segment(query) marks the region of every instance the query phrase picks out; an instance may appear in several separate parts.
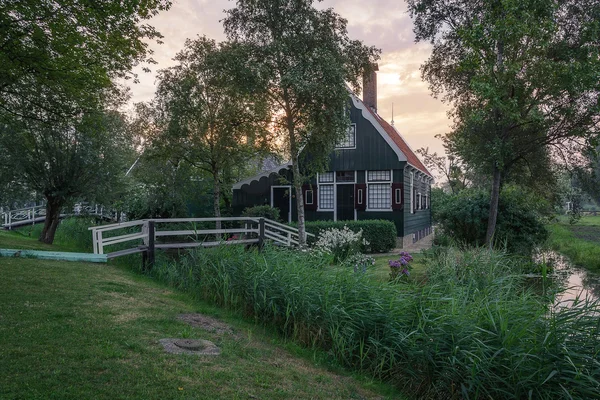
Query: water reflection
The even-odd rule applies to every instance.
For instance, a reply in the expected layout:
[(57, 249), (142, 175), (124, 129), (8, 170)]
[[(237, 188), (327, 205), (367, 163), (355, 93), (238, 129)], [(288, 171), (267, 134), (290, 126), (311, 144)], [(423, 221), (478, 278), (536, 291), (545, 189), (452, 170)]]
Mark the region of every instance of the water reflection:
[(600, 274), (595, 273), (573, 266), (567, 258), (560, 254), (553, 251), (545, 251), (538, 254), (535, 259), (538, 262), (546, 262), (553, 270), (550, 276), (553, 281), (561, 290), (556, 299), (555, 304), (559, 305), (562, 303), (568, 305), (577, 300), (583, 301), (587, 299), (591, 301), (600, 299)]

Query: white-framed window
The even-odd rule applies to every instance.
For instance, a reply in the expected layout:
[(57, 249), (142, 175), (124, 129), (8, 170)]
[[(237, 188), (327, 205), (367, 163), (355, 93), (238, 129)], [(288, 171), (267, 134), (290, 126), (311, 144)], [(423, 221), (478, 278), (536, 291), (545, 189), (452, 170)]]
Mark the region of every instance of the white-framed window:
[(307, 190), (305, 193), (306, 198), (305, 199), (305, 204), (310, 205), (314, 204), (314, 195), (313, 190)]
[(335, 179), (336, 183), (355, 183), (356, 181), (356, 176), (355, 171), (336, 171), (335, 174)]
[(348, 130), (345, 134), (344, 137), (339, 140), (335, 147), (337, 149), (351, 149), (356, 148), (356, 124), (351, 124)]
[(378, 170), (374, 171), (367, 171), (367, 181), (370, 182), (391, 182), (391, 170)]
[(318, 182), (321, 183), (333, 183), (335, 177), (334, 172), (324, 172), (326, 173), (322, 173), (318, 174)]
[(417, 193), (417, 209), (419, 210), (423, 209), (422, 205), (422, 197), (421, 193)]
[(334, 185), (320, 185), (318, 192), (319, 197), (319, 201), (318, 205), (320, 210), (334, 210)]
[(370, 210), (390, 210), (392, 197), (391, 189), (392, 171), (390, 170), (377, 170), (375, 171), (367, 171), (367, 208)]

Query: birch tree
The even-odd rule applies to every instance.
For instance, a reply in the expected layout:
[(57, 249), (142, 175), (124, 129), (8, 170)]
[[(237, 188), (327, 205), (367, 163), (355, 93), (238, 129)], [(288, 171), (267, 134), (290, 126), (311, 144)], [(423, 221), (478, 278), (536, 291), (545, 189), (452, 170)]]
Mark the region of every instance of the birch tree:
[(224, 22), (225, 32), (230, 40), (242, 43), (250, 49), (248, 66), (261, 79), (265, 97), (268, 101), (273, 128), (285, 143), (285, 149), (292, 163), (293, 179), (297, 206), (300, 243), (305, 244), (305, 222), (302, 186), (310, 172), (322, 168), (337, 140), (342, 137), (349, 127), (350, 121), (347, 112), (349, 101), (348, 83), (358, 91), (360, 78), (372, 68), (372, 64), (378, 57), (379, 51), (373, 47), (367, 47), (359, 41), (350, 39), (347, 32), (347, 22), (331, 9), (317, 10), (313, 5), (313, 0), (237, 0), (235, 8), (228, 10)]

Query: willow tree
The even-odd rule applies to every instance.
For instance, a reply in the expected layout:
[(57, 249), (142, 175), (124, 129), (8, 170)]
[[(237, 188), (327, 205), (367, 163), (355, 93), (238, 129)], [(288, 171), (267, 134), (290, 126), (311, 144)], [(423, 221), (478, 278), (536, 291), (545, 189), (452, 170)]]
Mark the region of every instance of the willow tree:
[[(66, 119), (59, 122), (47, 123), (31, 119), (24, 119), (20, 124), (0, 125), (5, 135), (0, 136), (0, 151), (3, 155), (3, 163), (12, 167), (8, 176), (14, 185), (22, 185), (43, 196), (46, 201), (46, 213), (44, 225), (39, 240), (45, 243), (52, 243), (64, 207), (80, 199), (91, 201), (97, 198), (107, 199), (109, 194), (122, 188), (124, 175), (135, 154), (126, 120), (122, 114), (112, 111), (87, 113), (76, 119)], [(0, 169), (0, 181), (7, 178)]]
[[(293, 180), (297, 203), (299, 236), (301, 244), (305, 244), (305, 223), (302, 187), (310, 170), (322, 168), (336, 141), (343, 136), (349, 127), (348, 104), (348, 83), (358, 91), (360, 78), (370, 70), (379, 53), (377, 49), (363, 45), (360, 41), (350, 39), (347, 32), (347, 21), (330, 9), (318, 10), (313, 7), (313, 0), (237, 0), (235, 8), (228, 10), (224, 22), (225, 32), (230, 40), (244, 44), (249, 50), (246, 66), (247, 70), (256, 72), (261, 81), (272, 120), (272, 127), (283, 140), (292, 164)], [(304, 169), (300, 168), (302, 162)]]
[(186, 40), (184, 49), (176, 55), (177, 65), (159, 72), (157, 93), (155, 101), (159, 134), (152, 138), (154, 148), (178, 162), (184, 161), (210, 176), (213, 182), (213, 205), (215, 217), (221, 217), (220, 202), (224, 183), (223, 178), (227, 176), (227, 171), (254, 159), (257, 153), (268, 145), (268, 135), (265, 101), (254, 92), (254, 78), (249, 74), (246, 79), (237, 80), (245, 71), (243, 64), (245, 53), (242, 47), (227, 43), (218, 44), (213, 40), (203, 37), (192, 40)]
[(441, 2), (430, 0), (408, 0), (409, 10), (414, 19), (416, 40), (429, 41), (433, 46), (432, 56), (422, 65), (422, 76), (427, 80), (434, 95), (443, 95), (444, 100), (451, 104), (456, 127), (446, 137), (447, 149), (468, 164), (490, 176), (492, 184), (486, 243), (492, 245), (498, 213), (499, 194), (505, 177), (513, 170), (525, 166), (538, 171), (558, 152), (567, 155), (563, 159), (568, 161), (571, 154), (594, 141), (598, 125), (600, 78), (600, 2), (596, 0), (450, 0)]

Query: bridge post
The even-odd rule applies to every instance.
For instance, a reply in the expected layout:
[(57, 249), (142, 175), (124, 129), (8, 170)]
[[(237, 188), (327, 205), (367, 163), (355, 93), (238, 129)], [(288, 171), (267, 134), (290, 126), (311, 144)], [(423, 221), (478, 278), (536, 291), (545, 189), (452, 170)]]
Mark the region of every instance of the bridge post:
[(148, 224), (148, 247), (147, 252), (148, 270), (153, 269), (155, 262), (155, 221), (149, 219)]
[(259, 249), (263, 249), (262, 248), (264, 244), (265, 236), (265, 220), (262, 216), (260, 219), (259, 217), (259, 239), (258, 246), (259, 244)]

